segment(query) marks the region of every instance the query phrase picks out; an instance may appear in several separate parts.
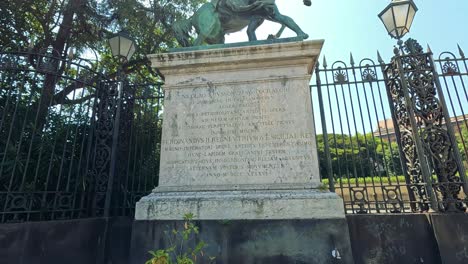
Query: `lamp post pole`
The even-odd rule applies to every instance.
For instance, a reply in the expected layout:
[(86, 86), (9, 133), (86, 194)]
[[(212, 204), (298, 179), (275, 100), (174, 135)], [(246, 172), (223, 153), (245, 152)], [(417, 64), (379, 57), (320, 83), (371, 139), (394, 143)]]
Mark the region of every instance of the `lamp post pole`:
[(114, 180), (116, 172), (117, 154), (118, 156), (117, 150), (118, 148), (120, 129), (121, 111), (124, 80), (122, 65), (119, 65), (116, 78), (117, 84), (116, 110), (115, 113), (113, 123), (112, 146), (111, 150), (109, 178), (108, 177), (106, 196), (104, 208), (104, 217), (110, 217), (110, 211), (112, 199)]
[[(115, 79), (114, 81), (108, 81), (105, 85), (101, 85), (101, 89), (110, 89), (105, 91), (101, 91), (103, 95), (100, 99), (102, 104), (101, 123), (112, 123), (112, 128), (106, 127), (103, 133), (103, 146), (106, 150), (110, 147), (109, 166), (108, 168), (107, 179), (98, 179), (102, 181), (107, 180), (104, 203), (103, 214), (106, 223), (103, 236), (102, 247), (98, 255), (98, 263), (107, 263), (109, 243), (109, 232), (112, 202), (113, 188), (115, 184), (118, 163), (119, 145), (121, 130), (122, 102), (124, 99), (125, 74), (124, 69), (124, 64), (128, 62), (136, 49), (134, 42), (126, 32), (122, 31), (108, 39), (108, 42), (113, 56), (119, 63)], [(109, 139), (111, 143), (109, 147), (107, 143)]]
[(127, 32), (121, 31), (108, 40), (113, 57), (119, 62), (116, 78), (117, 90), (117, 95), (115, 99), (115, 111), (113, 123), (112, 143), (110, 161), (109, 177), (108, 178), (104, 208), (104, 217), (109, 217), (111, 208), (113, 190), (115, 178), (116, 177), (118, 154), (121, 114), (125, 80), (124, 64), (128, 62), (136, 50), (135, 44)]
[[(445, 104), (443, 93), (435, 70), (431, 52), (424, 52), (422, 47), (414, 39), (408, 39), (405, 43), (401, 40), (410, 30), (415, 15), (418, 9), (412, 0), (393, 0), (379, 15), (389, 34), (393, 38), (398, 39), (398, 45), (394, 51), (395, 55), (390, 64), (385, 67), (384, 71), (386, 86), (395, 126), (399, 148), (403, 155), (402, 160), (405, 164), (407, 169), (405, 175), (409, 184), (409, 188), (417, 199), (417, 203), (420, 211), (428, 211), (461, 212), (465, 211), (465, 205), (459, 197), (462, 185), (466, 191), (466, 173), (456, 142), (449, 114)], [(433, 179), (433, 174), (437, 175), (437, 180)]]

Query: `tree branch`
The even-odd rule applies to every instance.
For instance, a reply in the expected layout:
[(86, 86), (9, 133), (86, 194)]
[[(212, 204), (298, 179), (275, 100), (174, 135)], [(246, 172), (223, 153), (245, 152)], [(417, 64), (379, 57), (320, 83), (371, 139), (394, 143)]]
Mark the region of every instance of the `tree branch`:
[(95, 94), (92, 94), (85, 96), (81, 98), (72, 100), (66, 99), (65, 99), (61, 102), (57, 102), (57, 104), (69, 105), (80, 104), (89, 100), (95, 97)]
[[(102, 76), (94, 76), (94, 77), (86, 81), (77, 80), (73, 83), (66, 87), (62, 90), (54, 95), (52, 106), (53, 105), (61, 104), (66, 102), (68, 94), (69, 94), (75, 90), (78, 89), (90, 86), (89, 84), (95, 83), (101, 80)], [(135, 60), (128, 63), (123, 66), (123, 70), (125, 74), (130, 74), (135, 72), (142, 66), (146, 67), (152, 73), (159, 76), (164, 80), (164, 76), (157, 68), (155, 69), (151, 68), (151, 66), (147, 57)], [(117, 73), (115, 72), (106, 76), (106, 80), (111, 80), (117, 78)], [(72, 102), (79, 103), (80, 101), (67, 100), (69, 105), (71, 101)]]
[(96, 76), (94, 77), (88, 81), (84, 82), (84, 81), (77, 80), (72, 84), (66, 87), (61, 91), (55, 94), (53, 100), (53, 104), (51, 105), (55, 105), (60, 104), (66, 101), (67, 99), (66, 97), (72, 92), (77, 89), (83, 88), (89, 86), (86, 84), (97, 82), (100, 78), (100, 76)]

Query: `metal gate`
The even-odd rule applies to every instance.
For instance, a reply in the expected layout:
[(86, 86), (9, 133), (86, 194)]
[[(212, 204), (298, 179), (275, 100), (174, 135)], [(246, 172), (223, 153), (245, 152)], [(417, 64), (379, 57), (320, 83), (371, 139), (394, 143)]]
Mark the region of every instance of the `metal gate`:
[(466, 108), (468, 104), (468, 95), (465, 85), (467, 81), (467, 61), (461, 49), (458, 57), (452, 53), (444, 52), (437, 60), (433, 61), (431, 51), (425, 52), (415, 41), (410, 39), (398, 49), (392, 63), (386, 64), (378, 54), (377, 61), (365, 58), (357, 63), (351, 54), (349, 65), (343, 61), (336, 61), (330, 67), (324, 57), (322, 65), (317, 65), (315, 74), (316, 84), (311, 86), (312, 97), (316, 119), (317, 144), (320, 160), (320, 169), (323, 183), (328, 184), (331, 191), (335, 191), (343, 197), (346, 212), (354, 214), (365, 213), (401, 213), (431, 211), (466, 211), (466, 175), (463, 164), (467, 164), (468, 122)]
[(0, 52), (0, 223), (8, 222), (39, 221), (114, 215), (118, 216), (133, 215), (134, 205), (140, 197), (150, 192), (157, 182), (159, 170), (155, 164), (159, 164), (159, 145), (161, 126), (162, 91), (159, 84), (133, 84), (111, 80), (102, 74), (88, 61), (61, 57), (48, 49), (38, 53), (26, 52)]

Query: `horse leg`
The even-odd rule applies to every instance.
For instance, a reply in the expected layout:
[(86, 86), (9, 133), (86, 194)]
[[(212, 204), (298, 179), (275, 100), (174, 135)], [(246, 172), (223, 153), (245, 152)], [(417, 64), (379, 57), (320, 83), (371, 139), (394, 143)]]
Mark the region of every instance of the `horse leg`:
[(257, 40), (257, 38), (255, 32), (258, 27), (264, 22), (264, 19), (260, 17), (253, 17), (250, 22), (247, 29), (247, 33), (249, 40), (249, 41), (253, 41)]
[(297, 25), (293, 19), (280, 13), (277, 7), (274, 8), (273, 16), (271, 16), (271, 20), (274, 22), (280, 23), (289, 28), (296, 33), (298, 37), (302, 37), (303, 39), (307, 39), (309, 36)]
[(192, 25), (192, 20), (190, 19), (183, 19), (185, 20), (180, 20), (176, 21), (172, 27), (176, 38), (180, 45), (184, 47), (186, 47), (190, 46), (189, 35), (189, 31), (191, 31)]

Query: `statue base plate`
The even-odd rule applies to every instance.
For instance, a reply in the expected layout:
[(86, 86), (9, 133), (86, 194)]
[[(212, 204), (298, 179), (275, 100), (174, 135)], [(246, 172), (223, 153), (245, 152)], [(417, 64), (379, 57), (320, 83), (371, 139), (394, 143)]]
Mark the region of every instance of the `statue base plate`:
[(324, 192), (317, 190), (259, 190), (237, 191), (169, 192), (157, 192), (157, 188), (152, 194), (143, 198), (137, 203), (135, 220), (181, 220), (187, 214), (193, 214), (195, 219), (202, 220), (244, 220), (267, 219), (322, 219), (345, 218), (342, 200), (336, 193)]

